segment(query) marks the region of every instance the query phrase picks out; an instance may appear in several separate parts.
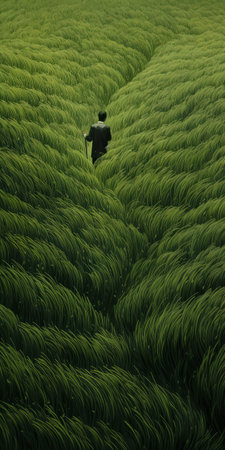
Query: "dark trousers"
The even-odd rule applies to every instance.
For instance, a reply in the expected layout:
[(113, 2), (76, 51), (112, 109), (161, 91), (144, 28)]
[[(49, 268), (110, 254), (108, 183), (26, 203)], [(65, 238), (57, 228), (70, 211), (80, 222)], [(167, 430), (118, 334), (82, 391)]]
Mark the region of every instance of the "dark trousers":
[(101, 157), (104, 153), (101, 153), (97, 154), (93, 154), (92, 157), (93, 165), (97, 159)]

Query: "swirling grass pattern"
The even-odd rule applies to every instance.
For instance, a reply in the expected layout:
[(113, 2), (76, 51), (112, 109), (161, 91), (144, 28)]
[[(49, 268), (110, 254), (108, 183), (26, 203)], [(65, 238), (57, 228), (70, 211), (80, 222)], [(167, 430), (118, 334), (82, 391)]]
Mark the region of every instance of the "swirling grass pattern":
[[(5, 0), (0, 7), (0, 162), (1, 166), (0, 203), (1, 304), (0, 309), (0, 434), (2, 450), (135, 449), (169, 450), (178, 449), (219, 450), (224, 448), (224, 248), (224, 109), (224, 4), (217, 0), (214, 6), (207, 0), (178, 2), (149, 0), (113, 2), (70, 0), (36, 0), (30, 4), (27, 0)], [(90, 148), (86, 159), (81, 130), (95, 121), (97, 112), (106, 107), (113, 138), (108, 152), (94, 168), (90, 159)]]

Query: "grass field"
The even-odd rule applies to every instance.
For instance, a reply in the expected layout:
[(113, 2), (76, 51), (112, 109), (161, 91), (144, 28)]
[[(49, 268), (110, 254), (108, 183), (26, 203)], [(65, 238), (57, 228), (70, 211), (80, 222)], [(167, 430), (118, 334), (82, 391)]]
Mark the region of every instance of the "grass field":
[[(225, 446), (225, 166), (225, 19), (223, 2), (203, 0), (141, 0), (125, 1), (49, 0), (2, 0), (0, 7), (0, 196), (1, 258), (0, 273), (0, 450), (7, 450), (152, 450), (223, 450)], [(89, 150), (86, 158), (82, 129), (88, 130), (101, 109), (106, 109), (113, 137), (108, 153), (93, 166)]]

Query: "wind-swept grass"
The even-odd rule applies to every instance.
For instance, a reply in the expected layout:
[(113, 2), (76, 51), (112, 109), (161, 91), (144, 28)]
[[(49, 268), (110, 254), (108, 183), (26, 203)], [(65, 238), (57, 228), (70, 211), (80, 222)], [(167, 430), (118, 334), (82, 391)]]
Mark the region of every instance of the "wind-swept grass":
[[(56, 283), (48, 276), (40, 273), (36, 276), (28, 273), (21, 267), (16, 263), (13, 267), (1, 266), (1, 300), (3, 305), (9, 308), (19, 316), (22, 321), (35, 322), (41, 325), (55, 325), (64, 329), (68, 328), (72, 330), (92, 330), (93, 324), (98, 323), (98, 314), (88, 298), (80, 295)], [(102, 321), (100, 312), (100, 322)]]
[[(0, 162), (1, 170), (0, 193), (0, 296), (0, 437), (3, 450), (97, 449), (168, 450), (178, 449), (220, 450), (224, 448), (223, 410), (224, 406), (224, 223), (225, 209), (224, 160), (225, 62), (223, 53), (225, 28), (224, 5), (218, 0), (213, 7), (208, 0), (157, 2), (153, 0), (134, 2), (114, 0), (109, 4), (76, 0), (22, 1), (6, 0), (0, 7)], [(93, 168), (89, 147), (87, 158), (81, 131), (97, 120), (97, 112), (103, 109), (107, 110), (113, 138), (107, 153)]]
[[(113, 427), (116, 431), (124, 433), (133, 448), (138, 445), (146, 446), (151, 438), (152, 448), (159, 448), (168, 443), (173, 448), (182, 444), (185, 449), (198, 439), (202, 449), (205, 444), (209, 449), (209, 443), (212, 439), (212, 435), (206, 429), (205, 421), (200, 413), (194, 411), (190, 414), (191, 404), (186, 404), (175, 395), (170, 393), (153, 382), (146, 381), (146, 386), (142, 383), (141, 387), (137, 386), (138, 378), (117, 367), (102, 372), (95, 369), (88, 372), (84, 370), (74, 369), (57, 363), (53, 364), (45, 358), (39, 358), (33, 364), (27, 357), (25, 361), (14, 349), (1, 345), (1, 358), (4, 363), (3, 370), (6, 380), (2, 389), (3, 400), (7, 398), (17, 398), (17, 402), (24, 397), (23, 387), (18, 383), (24, 376), (26, 381), (26, 402), (38, 402), (43, 407), (48, 398), (57, 414), (71, 416), (77, 415), (90, 426), (97, 426), (99, 421), (105, 421)], [(157, 421), (161, 415), (164, 427)], [(120, 399), (117, 394), (118, 389), (120, 393)], [(198, 427), (194, 425), (197, 419)], [(10, 369), (10, 376), (7, 370)]]

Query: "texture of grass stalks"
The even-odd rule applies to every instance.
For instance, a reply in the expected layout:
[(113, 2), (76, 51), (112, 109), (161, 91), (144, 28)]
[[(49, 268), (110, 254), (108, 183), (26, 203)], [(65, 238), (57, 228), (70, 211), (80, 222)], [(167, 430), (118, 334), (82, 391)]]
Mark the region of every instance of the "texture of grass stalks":
[[(131, 448), (139, 445), (147, 446), (150, 440), (153, 448), (159, 448), (167, 445), (172, 447), (181, 446), (188, 449), (194, 442), (200, 440), (202, 445), (198, 448), (209, 448), (209, 444), (213, 439), (212, 434), (207, 429), (203, 414), (193, 411), (190, 403), (182, 400), (176, 395), (154, 383), (131, 374), (127, 371), (115, 366), (104, 371), (93, 369), (88, 371), (66, 366), (62, 363), (52, 363), (45, 357), (38, 358), (33, 362), (28, 358), (23, 357), (11, 347), (2, 345), (1, 349), (2, 371), (5, 381), (1, 389), (1, 393), (3, 401), (15, 399), (20, 403), (23, 398), (26, 404), (39, 404), (43, 409), (48, 398), (58, 416), (64, 416), (70, 417), (77, 416), (89, 426), (96, 426), (99, 421), (104, 421), (116, 431), (125, 435), (127, 441), (131, 443)], [(21, 380), (25, 381), (26, 391), (23, 387)], [(50, 435), (53, 443), (56, 437)], [(66, 431), (63, 427), (61, 432), (63, 435)], [(143, 382), (138, 386), (139, 378)], [(118, 400), (118, 390), (121, 394)], [(160, 417), (162, 422), (158, 422)], [(63, 441), (61, 445), (66, 445)]]
[[(154, 0), (104, 2), (73, 0), (38, 0), (29, 4), (27, 0), (5, 0), (0, 7), (0, 209), (0, 296), (0, 435), (2, 450), (96, 449), (167, 450), (222, 450), (224, 446), (224, 365), (225, 207), (225, 135), (224, 114), (225, 110), (224, 5), (218, 0), (213, 7), (208, 0), (158, 2)], [(108, 153), (93, 168), (89, 147), (87, 159), (81, 130), (89, 127), (101, 109), (107, 110), (113, 138)]]

